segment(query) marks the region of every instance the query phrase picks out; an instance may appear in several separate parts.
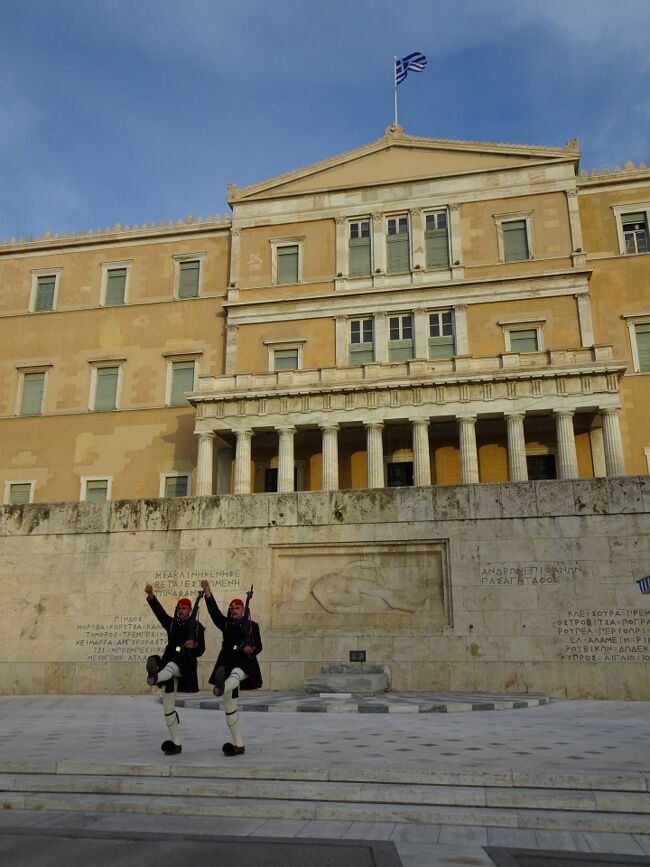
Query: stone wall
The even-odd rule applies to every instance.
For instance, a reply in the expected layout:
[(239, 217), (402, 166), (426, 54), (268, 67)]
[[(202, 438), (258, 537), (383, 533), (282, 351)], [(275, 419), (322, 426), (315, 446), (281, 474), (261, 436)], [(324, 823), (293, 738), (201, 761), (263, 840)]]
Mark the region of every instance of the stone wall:
[[(0, 675), (1, 693), (129, 693), (145, 691), (144, 658), (162, 647), (165, 638), (144, 600), (143, 585), (151, 581), (169, 610), (179, 594), (193, 596), (202, 577), (208, 577), (220, 605), (255, 585), (252, 610), (262, 629), (264, 651), (260, 660), (267, 689), (300, 691), (305, 677), (318, 673), (324, 664), (348, 661), (350, 650), (365, 650), (368, 663), (390, 666), (393, 690), (545, 691), (555, 696), (650, 699), (650, 595), (641, 595), (635, 580), (650, 573), (650, 478), (633, 478), (374, 490), (12, 506), (0, 509), (0, 591), (4, 606)], [(200, 669), (204, 686), (217, 652), (217, 630), (207, 623), (208, 648)]]

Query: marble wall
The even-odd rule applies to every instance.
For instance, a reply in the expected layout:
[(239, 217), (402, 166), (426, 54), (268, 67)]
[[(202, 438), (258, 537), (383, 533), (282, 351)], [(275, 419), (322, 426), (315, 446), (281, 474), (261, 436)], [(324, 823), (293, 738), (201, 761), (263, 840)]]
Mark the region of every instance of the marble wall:
[[(264, 648), (260, 661), (267, 689), (301, 690), (304, 677), (318, 673), (322, 665), (348, 661), (350, 650), (365, 650), (368, 663), (390, 666), (393, 690), (545, 691), (555, 696), (650, 699), (650, 595), (641, 595), (636, 580), (650, 573), (650, 478), (609, 479), (150, 500), (8, 506), (0, 508), (0, 590), (6, 611), (0, 644), (0, 693), (132, 693), (145, 691), (144, 659), (164, 646), (164, 634), (145, 604), (144, 585), (151, 581), (169, 611), (179, 595), (195, 596), (201, 578), (209, 579), (219, 604), (255, 586), (251, 610), (262, 629)], [(217, 652), (217, 630), (207, 621), (208, 647), (200, 669), (204, 687)]]

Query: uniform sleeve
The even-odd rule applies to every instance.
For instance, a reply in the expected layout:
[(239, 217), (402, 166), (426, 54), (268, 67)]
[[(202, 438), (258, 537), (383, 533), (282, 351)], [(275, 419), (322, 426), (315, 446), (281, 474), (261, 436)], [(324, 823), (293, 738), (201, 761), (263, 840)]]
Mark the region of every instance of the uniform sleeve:
[(158, 599), (155, 596), (147, 601), (156, 618), (163, 628), (168, 631), (173, 619), (164, 609)]
[(222, 631), (223, 631), (226, 622), (226, 618), (221, 611), (213, 595), (205, 598), (206, 608), (214, 624)]

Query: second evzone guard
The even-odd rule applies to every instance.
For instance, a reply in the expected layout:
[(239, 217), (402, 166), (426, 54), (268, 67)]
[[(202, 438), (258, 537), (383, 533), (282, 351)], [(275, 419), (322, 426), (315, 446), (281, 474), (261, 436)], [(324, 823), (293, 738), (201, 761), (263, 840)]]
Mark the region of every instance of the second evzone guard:
[(214, 694), (218, 696), (223, 695), (226, 720), (232, 740), (223, 744), (222, 750), (227, 757), (236, 756), (245, 753), (245, 747), (239, 724), (238, 705), (239, 689), (256, 689), (262, 687), (262, 678), (260, 668), (256, 658), (262, 649), (259, 625), (250, 618), (249, 605), (252, 590), (247, 594), (246, 603), (237, 598), (231, 601), (226, 616), (220, 609), (213, 595), (208, 580), (202, 580), (201, 585), (204, 592), (207, 610), (212, 620), (223, 635), (222, 646), (209, 682), (214, 685)]

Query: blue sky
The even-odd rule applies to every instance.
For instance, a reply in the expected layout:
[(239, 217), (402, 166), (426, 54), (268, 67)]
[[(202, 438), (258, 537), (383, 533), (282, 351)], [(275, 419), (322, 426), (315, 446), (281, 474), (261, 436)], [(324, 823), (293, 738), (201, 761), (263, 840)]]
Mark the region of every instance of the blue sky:
[(228, 181), (242, 186), (364, 144), (380, 136), (392, 117), (392, 57), (419, 50), (430, 59), (425, 72), (411, 74), (399, 89), (400, 122), (411, 135), (550, 145), (580, 137), (583, 169), (620, 166), (627, 160), (650, 162), (650, 0), (475, 0), (183, 0), (0, 0), (0, 239), (68, 231), (226, 213), (225, 194)]

